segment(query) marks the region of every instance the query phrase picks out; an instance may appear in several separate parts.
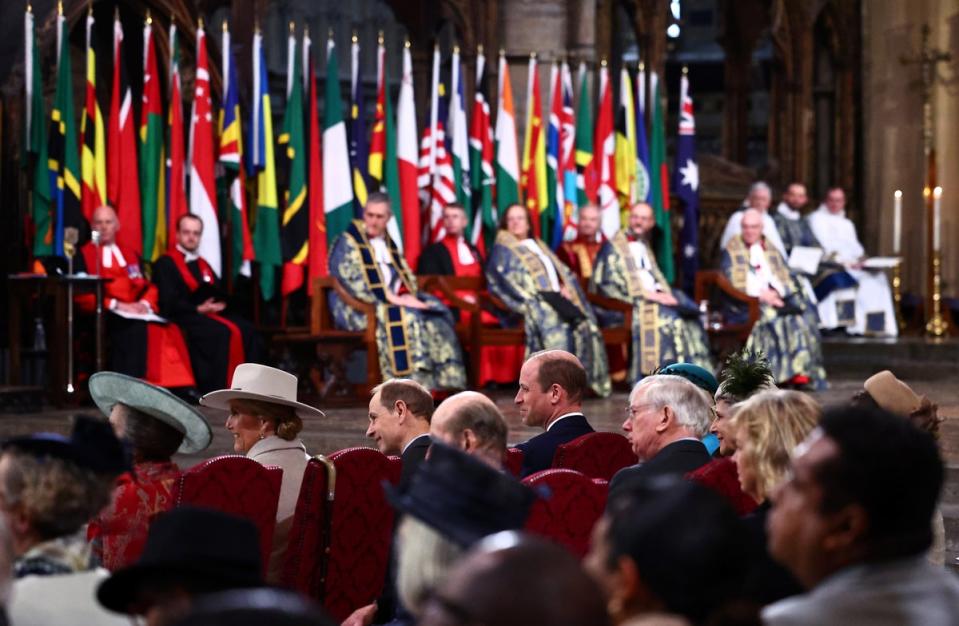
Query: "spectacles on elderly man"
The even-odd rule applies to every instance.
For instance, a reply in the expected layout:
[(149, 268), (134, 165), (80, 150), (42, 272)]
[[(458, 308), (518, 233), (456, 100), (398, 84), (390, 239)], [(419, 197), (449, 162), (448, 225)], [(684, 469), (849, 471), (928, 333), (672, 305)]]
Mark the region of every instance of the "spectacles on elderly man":
[(636, 416), (640, 414), (645, 410), (649, 408), (658, 408), (655, 403), (641, 403), (643, 404), (631, 405), (627, 405), (624, 410), (626, 419), (635, 419)]

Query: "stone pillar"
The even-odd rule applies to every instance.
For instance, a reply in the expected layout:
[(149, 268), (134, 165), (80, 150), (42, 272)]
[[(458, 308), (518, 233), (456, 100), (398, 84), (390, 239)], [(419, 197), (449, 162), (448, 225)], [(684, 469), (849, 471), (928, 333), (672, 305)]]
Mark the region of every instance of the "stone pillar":
[(726, 54), (724, 66), (724, 114), (722, 135), (723, 157), (736, 163), (745, 164), (747, 159), (748, 123), (748, 110), (751, 87), (750, 82), (753, 52), (761, 34), (768, 24), (769, 18), (765, 3), (751, 0), (733, 0), (720, 3), (721, 29), (719, 42)]

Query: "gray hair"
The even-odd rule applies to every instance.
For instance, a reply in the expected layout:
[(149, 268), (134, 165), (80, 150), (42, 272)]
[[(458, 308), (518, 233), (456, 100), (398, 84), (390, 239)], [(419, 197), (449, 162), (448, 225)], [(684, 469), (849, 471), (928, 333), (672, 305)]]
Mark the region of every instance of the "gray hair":
[[(454, 411), (444, 426), (446, 431), (451, 435), (458, 438), (468, 429), (473, 431), (477, 439), (480, 448), (498, 454), (500, 458), (506, 453), (508, 426), (500, 411), (492, 401), (476, 392), (460, 392), (464, 394), (468, 394)], [(445, 400), (448, 402), (462, 394), (457, 394)]]
[(706, 392), (685, 378), (674, 375), (653, 375), (644, 378), (636, 384), (630, 394), (630, 404), (640, 389), (645, 391), (645, 401), (659, 409), (669, 406), (676, 415), (678, 424), (689, 429), (698, 437), (704, 437), (708, 431), (710, 420), (709, 410), (713, 400)]
[(749, 191), (747, 197), (753, 195), (754, 192), (762, 190), (767, 192), (771, 197), (772, 193), (771, 187), (763, 181), (757, 181), (750, 186)]
[(430, 594), (445, 578), (447, 572), (463, 554), (464, 549), (442, 535), (436, 530), (414, 517), (407, 515), (402, 518), (398, 531), (397, 576), (396, 584), (398, 594), (403, 604), (415, 617), (419, 617)]

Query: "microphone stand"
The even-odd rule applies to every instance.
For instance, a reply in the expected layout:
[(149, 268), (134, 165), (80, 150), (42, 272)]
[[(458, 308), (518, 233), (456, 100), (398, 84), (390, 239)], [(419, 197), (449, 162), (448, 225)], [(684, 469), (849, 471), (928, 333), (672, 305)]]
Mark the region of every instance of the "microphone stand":
[(102, 251), (100, 241), (100, 232), (94, 229), (91, 234), (92, 243), (96, 246), (96, 261), (95, 266), (97, 279), (96, 286), (95, 328), (96, 350), (95, 363), (96, 361), (96, 371), (102, 371), (103, 367), (102, 359), (103, 349), (102, 325), (103, 309), (102, 283), (101, 278)]
[(74, 381), (74, 312), (73, 289), (73, 263), (78, 235), (75, 228), (66, 228), (64, 235), (64, 251), (68, 259), (67, 288), (67, 355), (68, 371), (66, 391), (70, 394), (75, 392)]

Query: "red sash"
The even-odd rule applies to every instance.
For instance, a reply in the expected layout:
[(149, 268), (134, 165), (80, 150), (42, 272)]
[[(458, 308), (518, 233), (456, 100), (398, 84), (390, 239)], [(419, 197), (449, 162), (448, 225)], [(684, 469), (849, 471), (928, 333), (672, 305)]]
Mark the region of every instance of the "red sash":
[[(215, 313), (205, 313), (208, 317), (226, 326), (230, 333), (226, 387), (230, 386), (233, 373), (236, 367), (245, 360), (242, 336), (240, 329), (231, 321)], [(185, 255), (179, 250), (170, 251), (170, 256), (191, 293), (195, 292), (199, 287), (199, 283), (190, 271), (185, 260)], [(209, 265), (203, 258), (199, 256), (198, 263), (201, 274), (211, 282), (215, 275)]]

